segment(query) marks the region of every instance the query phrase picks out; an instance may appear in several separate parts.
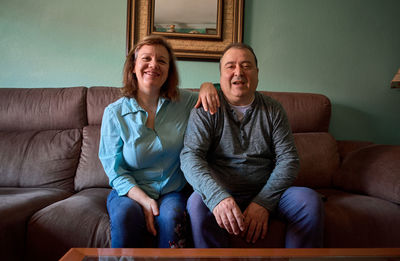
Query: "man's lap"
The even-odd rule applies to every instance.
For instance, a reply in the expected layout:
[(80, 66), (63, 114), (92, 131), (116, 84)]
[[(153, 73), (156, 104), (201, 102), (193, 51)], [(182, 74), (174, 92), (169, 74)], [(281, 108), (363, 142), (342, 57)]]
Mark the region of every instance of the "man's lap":
[[(200, 195), (196, 192), (193, 193), (188, 200), (187, 207), (192, 224), (192, 229), (196, 230), (195, 226), (200, 226), (202, 229), (198, 229), (198, 233), (207, 233), (207, 237), (213, 236), (222, 237), (222, 234), (225, 234), (225, 238), (229, 238), (230, 243), (229, 244), (230, 247), (281, 247), (285, 245), (285, 232), (286, 223), (300, 218), (304, 215), (305, 211), (311, 211), (306, 206), (311, 205), (313, 207), (318, 205), (316, 201), (320, 200), (318, 194), (312, 189), (304, 187), (289, 187), (283, 194), (275, 212), (270, 214), (268, 233), (265, 239), (260, 239), (254, 244), (246, 243), (246, 241), (238, 236), (230, 235), (223, 229), (219, 227), (212, 213), (204, 203)], [(204, 227), (211, 227), (208, 232)], [(196, 231), (192, 234), (196, 237)]]

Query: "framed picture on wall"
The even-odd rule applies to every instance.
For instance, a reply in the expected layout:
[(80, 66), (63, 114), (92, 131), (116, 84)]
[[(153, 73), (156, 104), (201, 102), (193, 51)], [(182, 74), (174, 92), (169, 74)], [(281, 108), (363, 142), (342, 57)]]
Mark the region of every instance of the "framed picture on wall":
[(189, 60), (218, 60), (226, 46), (234, 42), (242, 42), (243, 36), (243, 24), (244, 0), (134, 0), (127, 0), (127, 35), (126, 52), (129, 53), (133, 46), (144, 37), (151, 34), (160, 35), (166, 37), (174, 50), (175, 54), (178, 59)]

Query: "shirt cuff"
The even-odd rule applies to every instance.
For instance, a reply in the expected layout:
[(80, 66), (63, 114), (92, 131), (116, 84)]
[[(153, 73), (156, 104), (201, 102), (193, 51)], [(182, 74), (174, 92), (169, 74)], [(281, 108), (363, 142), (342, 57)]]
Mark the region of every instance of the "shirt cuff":
[(200, 193), (200, 194), (202, 197), (204, 202), (211, 212), (213, 212), (213, 210), (220, 202), (226, 198), (230, 197), (232, 196), (228, 193), (224, 191), (221, 191), (214, 193), (209, 197), (208, 198), (204, 195)]

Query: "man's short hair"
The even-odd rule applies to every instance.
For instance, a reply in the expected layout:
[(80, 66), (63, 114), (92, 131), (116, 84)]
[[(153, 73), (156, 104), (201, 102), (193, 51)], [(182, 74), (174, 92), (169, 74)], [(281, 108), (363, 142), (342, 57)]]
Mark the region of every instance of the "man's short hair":
[(219, 62), (219, 68), (221, 71), (221, 61), (223, 57), (227, 51), (233, 48), (238, 49), (245, 49), (249, 50), (252, 54), (255, 60), (256, 66), (258, 69), (258, 61), (254, 51), (249, 45), (242, 43), (231, 43), (225, 48)]

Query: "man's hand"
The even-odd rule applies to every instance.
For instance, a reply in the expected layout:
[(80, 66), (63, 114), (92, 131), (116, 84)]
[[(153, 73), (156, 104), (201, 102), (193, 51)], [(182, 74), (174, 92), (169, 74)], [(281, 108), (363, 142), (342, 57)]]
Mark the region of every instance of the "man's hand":
[(212, 115), (213, 114), (217, 112), (217, 107), (220, 107), (220, 103), (217, 90), (215, 88), (213, 84), (209, 82), (205, 82), (204, 84), (203, 82), (200, 88), (199, 97), (195, 106), (195, 108), (201, 107), (199, 106), (202, 105), (205, 111), (209, 111)]
[(245, 222), (245, 228), (241, 235), (243, 238), (244, 236), (249, 244), (250, 242), (255, 243), (259, 239), (261, 234), (261, 239), (264, 239), (267, 233), (268, 227), (269, 211), (263, 207), (256, 203), (251, 202), (244, 212)]
[(219, 226), (227, 230), (231, 234), (239, 235), (240, 232), (244, 230), (244, 217), (240, 209), (233, 198), (234, 197), (228, 197), (223, 200), (213, 209), (213, 213)]

